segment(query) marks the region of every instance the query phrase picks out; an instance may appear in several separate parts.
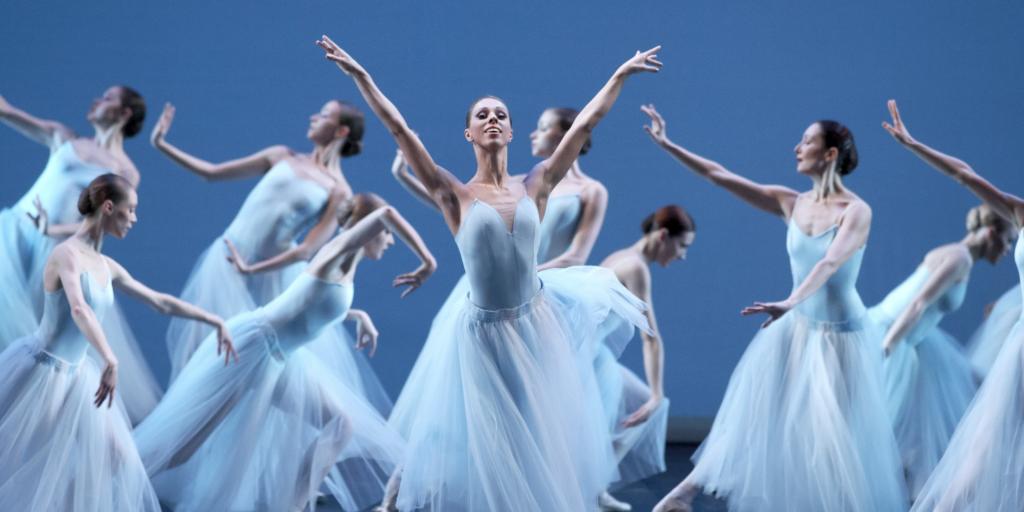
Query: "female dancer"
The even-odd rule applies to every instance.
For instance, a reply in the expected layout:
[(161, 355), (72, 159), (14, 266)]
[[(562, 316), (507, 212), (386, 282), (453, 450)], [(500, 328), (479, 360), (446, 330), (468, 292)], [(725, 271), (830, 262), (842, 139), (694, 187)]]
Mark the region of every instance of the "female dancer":
[[(345, 510), (361, 510), (380, 500), (387, 478), (401, 454), (402, 441), (378, 412), (338, 379), (305, 345), (327, 326), (347, 318), (360, 322), (360, 345), (376, 347), (376, 332), (364, 312), (351, 309), (355, 271), (362, 257), (378, 260), (397, 234), (423, 262), (417, 270), (396, 277), (394, 286), (409, 285), (404, 295), (420, 286), (436, 267), (434, 259), (414, 229), (394, 210), (373, 194), (359, 194), (340, 213), (345, 230), (319, 250), (305, 270), (280, 295), (261, 308), (235, 316), (228, 323), (239, 350), (239, 364), (227, 369), (219, 368), (210, 342), (202, 343), (156, 409), (134, 432), (140, 453), (162, 501), (179, 511), (303, 510), (312, 505), (326, 476), (327, 486)], [(233, 473), (237, 476), (226, 480), (214, 476)]]
[(964, 299), (970, 272), (976, 260), (983, 258), (995, 264), (1005, 253), (1013, 235), (1011, 225), (985, 205), (972, 208), (967, 217), (967, 235), (959, 242), (944, 245), (929, 251), (914, 273), (887, 295), (882, 302), (870, 309), (871, 317), (887, 330), (882, 347), (888, 356), (883, 366), (888, 407), (900, 449), (911, 498), (917, 494), (941, 457), (963, 413), (976, 391), (972, 370), (957, 341), (937, 326), (943, 317), (959, 308)]
[(977, 380), (983, 380), (993, 365), (997, 356), (1013, 327), (1021, 315), (1022, 293), (1019, 284), (1005, 291), (996, 302), (987, 308), (984, 319), (970, 339), (967, 345), (967, 355), (971, 364)]
[[(991, 370), (964, 414), (942, 458), (920, 492), (912, 510), (917, 511), (972, 512), (1010, 512), (1024, 509), (1024, 426), (1024, 389), (1020, 386), (1024, 376), (1024, 332), (1019, 321), (1010, 333)], [(883, 127), (900, 143), (934, 168), (956, 180), (981, 199), (998, 214), (1011, 221), (1018, 230), (1024, 223), (1024, 200), (1000, 190), (979, 175), (965, 162), (940, 152), (914, 139), (902, 121), (895, 101), (890, 100), (888, 104), (893, 124), (883, 123)], [(1024, 247), (1018, 238), (1014, 259), (1020, 273), (1024, 276)]]
[[(130, 87), (121, 85), (108, 88), (101, 97), (94, 100), (86, 116), (93, 128), (93, 137), (82, 137), (60, 122), (40, 119), (12, 106), (0, 96), (0, 120), (31, 139), (48, 147), (50, 154), (46, 167), (29, 190), (13, 207), (0, 211), (0, 309), (0, 346), (34, 331), (42, 314), (44, 298), (42, 282), (43, 269), (50, 252), (59, 239), (75, 233), (82, 218), (75, 205), (80, 193), (97, 176), (111, 172), (124, 177), (134, 188), (139, 185), (140, 173), (124, 150), (124, 140), (134, 136), (141, 131), (146, 112), (146, 105), (141, 95)], [(159, 399), (161, 392), (116, 301), (105, 318), (103, 328), (109, 342), (124, 364), (121, 379), (125, 384), (122, 398), (133, 422), (140, 421)]]
[[(84, 218), (77, 231), (54, 249), (44, 268), (44, 315), (37, 331), (11, 344), (0, 356), (0, 453), (4, 454), (0, 470), (0, 510), (123, 511), (160, 511), (159, 506), (132, 440), (129, 422), (114, 392), (118, 386), (119, 356), (111, 349), (101, 323), (113, 304), (112, 285), (166, 313), (203, 321), (217, 329), (216, 351), (227, 359), (234, 353), (229, 334), (221, 319), (171, 296), (155, 292), (132, 278), (118, 263), (100, 253), (104, 235), (124, 238), (135, 221), (136, 195), (129, 180), (114, 174), (104, 174), (91, 181), (76, 204)], [(105, 365), (101, 373), (92, 359), (83, 357), (90, 344), (100, 355)]]
[(657, 511), (686, 510), (700, 489), (727, 497), (731, 510), (904, 511), (908, 503), (901, 479), (898, 450), (884, 407), (877, 342), (882, 333), (866, 319), (866, 310), (854, 286), (870, 227), (871, 209), (843, 184), (842, 177), (855, 170), (858, 156), (851, 132), (835, 120), (811, 123), (794, 149), (798, 172), (810, 178), (814, 188), (803, 194), (782, 186), (757, 184), (681, 147), (667, 139), (664, 121), (651, 105), (641, 108), (653, 121), (646, 129), (656, 143), (690, 169), (753, 205), (788, 222), (787, 243), (794, 285), (790, 297), (778, 302), (757, 302), (741, 311), (745, 315), (764, 313), (769, 316), (735, 368), (710, 434), (695, 455), (695, 469), (656, 506)]
[(618, 362), (607, 346), (601, 346), (594, 364), (617, 455), (621, 460), (619, 465), (620, 477), (617, 487), (665, 471), (664, 454), (669, 402), (664, 395), (662, 380), (664, 363), (663, 344), (654, 316), (652, 296), (652, 280), (648, 266), (655, 262), (664, 267), (676, 260), (685, 258), (688, 247), (693, 243), (696, 233), (695, 222), (681, 206), (669, 205), (656, 210), (642, 222), (643, 236), (633, 244), (609, 255), (600, 265), (612, 270), (623, 285), (648, 304), (647, 317), (651, 332), (642, 334), (646, 383), (642, 382), (634, 373)]
[(597, 325), (604, 319), (624, 315), (635, 325), (644, 325), (640, 302), (614, 280), (610, 272), (581, 267), (546, 271), (539, 280), (535, 271), (539, 221), (553, 189), (569, 169), (590, 132), (611, 107), (628, 75), (660, 68), (653, 48), (626, 61), (582, 112), (553, 153), (521, 181), (511, 180), (507, 168), (507, 147), (512, 135), (507, 105), (495, 97), (484, 97), (473, 103), (467, 115), (464, 137), (472, 144), (477, 161), (477, 175), (465, 184), (435, 165), (429, 153), (363, 67), (326, 36), (316, 43), (356, 83), (367, 102), (387, 127), (453, 232), (469, 281), (470, 292), (451, 317), (436, 319), (430, 335), (448, 338), (433, 352), (431, 364), (423, 364), (406, 382), (407, 393), (390, 420), (408, 439), (397, 503), (399, 509), (464, 510), (593, 510), (598, 495), (612, 479), (610, 441), (605, 430), (588, 428), (602, 420), (591, 368)]

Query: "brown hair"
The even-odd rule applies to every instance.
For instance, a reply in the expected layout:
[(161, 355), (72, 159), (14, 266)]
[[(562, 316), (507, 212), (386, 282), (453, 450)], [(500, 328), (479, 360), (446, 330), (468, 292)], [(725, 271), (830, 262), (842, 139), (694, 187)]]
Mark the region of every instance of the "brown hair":
[(116, 174), (106, 173), (95, 178), (90, 183), (80, 194), (77, 204), (78, 211), (84, 216), (89, 216), (95, 213), (104, 202), (109, 200), (116, 204), (128, 197), (128, 191), (133, 188), (128, 180)]
[(388, 203), (381, 197), (373, 193), (366, 192), (357, 194), (346, 201), (343, 205), (339, 207), (339, 223), (344, 227), (348, 227), (355, 224), (377, 209), (388, 206)]
[(341, 110), (338, 121), (340, 126), (348, 126), (349, 132), (340, 150), (340, 156), (345, 157), (358, 155), (361, 151), (362, 147), (362, 143), (365, 127), (365, 116), (360, 110), (350, 103), (339, 100), (334, 100), (340, 105)]
[(838, 149), (838, 155), (836, 161), (836, 171), (841, 176), (845, 176), (852, 172), (858, 165), (858, 154), (853, 135), (849, 128), (837, 121), (831, 120), (820, 120), (816, 122), (821, 128), (823, 133), (824, 143), (826, 149), (834, 147)]
[(131, 113), (130, 117), (122, 128), (122, 134), (127, 138), (131, 138), (140, 132), (143, 126), (146, 114), (146, 104), (142, 95), (134, 89), (125, 85), (119, 85), (121, 104), (122, 108), (128, 108)]
[(987, 204), (981, 204), (969, 210), (966, 220), (966, 227), (968, 232), (973, 232), (986, 227), (991, 227), (1001, 235), (1013, 230), (1011, 224), (1004, 218), (998, 214)]
[[(570, 129), (580, 111), (567, 107), (557, 107), (547, 109), (549, 111), (553, 113), (556, 117), (558, 125), (564, 134)], [(586, 154), (591, 148), (591, 139), (589, 136), (581, 148), (579, 154), (582, 155)]]
[(688, 212), (682, 206), (676, 205), (668, 205), (660, 208), (643, 220), (641, 227), (643, 232), (646, 234), (658, 229), (665, 229), (670, 236), (679, 236), (688, 232), (696, 232), (695, 222)]

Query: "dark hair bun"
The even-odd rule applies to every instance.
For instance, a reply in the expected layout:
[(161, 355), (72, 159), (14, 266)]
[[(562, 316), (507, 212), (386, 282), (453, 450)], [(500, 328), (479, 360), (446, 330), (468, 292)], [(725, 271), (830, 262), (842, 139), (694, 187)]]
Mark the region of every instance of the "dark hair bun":
[[(570, 128), (578, 115), (579, 111), (575, 109), (567, 107), (559, 107), (547, 109), (556, 116), (559, 126), (563, 133), (567, 132)], [(584, 155), (590, 150), (592, 145), (591, 139), (589, 136), (581, 148), (579, 154)]]
[(852, 132), (846, 126), (839, 122), (832, 120), (819, 120), (817, 123), (822, 129), (824, 141), (826, 149), (835, 147), (838, 151), (836, 166), (836, 170), (841, 176), (845, 176), (851, 173), (858, 165), (858, 153)]
[(124, 85), (119, 86), (121, 93), (121, 102), (122, 108), (130, 108), (131, 114), (128, 120), (122, 128), (122, 133), (126, 138), (130, 138), (138, 134), (142, 129), (146, 115), (146, 104), (144, 98), (134, 89)]
[(336, 100), (341, 108), (339, 119), (339, 125), (348, 127), (349, 131), (343, 144), (340, 150), (340, 157), (348, 157), (358, 155), (362, 149), (362, 139), (364, 135), (365, 127), (365, 117), (363, 113), (353, 105), (344, 101)]
[(117, 174), (107, 173), (96, 177), (80, 194), (77, 204), (78, 211), (84, 216), (92, 216), (106, 200), (117, 203), (126, 198), (129, 190), (133, 188), (129, 181)]
[(644, 234), (649, 233), (657, 229), (666, 229), (670, 236), (678, 236), (688, 232), (696, 232), (696, 227), (695, 222), (688, 212), (682, 206), (676, 205), (667, 205), (660, 208), (645, 218), (642, 222), (641, 228)]
[(348, 157), (357, 155), (361, 153), (362, 147), (362, 141), (355, 141), (348, 138), (344, 143), (340, 151), (340, 155), (343, 157)]

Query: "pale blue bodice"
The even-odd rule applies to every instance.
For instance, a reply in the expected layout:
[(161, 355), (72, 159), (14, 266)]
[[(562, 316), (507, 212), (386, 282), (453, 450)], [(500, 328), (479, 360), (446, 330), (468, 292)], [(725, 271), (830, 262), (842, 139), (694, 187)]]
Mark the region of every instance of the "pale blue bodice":
[(567, 194), (549, 198), (545, 211), (545, 215), (540, 225), (539, 244), (537, 261), (543, 263), (547, 262), (563, 254), (570, 246), (576, 234), (582, 210), (582, 204), (579, 194)]
[(77, 207), (79, 195), (94, 178), (112, 171), (83, 161), (76, 155), (72, 141), (65, 141), (50, 156), (44, 169), (28, 192), (16, 203), (16, 208), (23, 212), (35, 213), (34, 199), (38, 196), (49, 217), (49, 223), (54, 224), (76, 223), (81, 217)]
[[(1017, 268), (1020, 282), (1024, 284), (1024, 239), (1024, 227), (1019, 231), (1014, 253), (1014, 261)], [(1024, 297), (1024, 286), (1021, 286), (1022, 297)], [(1022, 309), (1022, 318), (1024, 318), (1024, 309)]]
[[(877, 305), (872, 308), (873, 312), (878, 315), (879, 319), (887, 325), (891, 325), (910, 305), (929, 278), (930, 273), (925, 265), (920, 265), (910, 276), (894, 289)], [(944, 316), (958, 309), (964, 301), (968, 281), (965, 279), (952, 285), (923, 312), (918, 322), (907, 335), (905, 339), (908, 343), (915, 345), (929, 332), (937, 326)]]
[[(866, 309), (855, 287), (864, 252), (863, 246), (847, 260), (826, 282), (820, 289), (796, 307), (796, 311), (813, 320), (821, 322), (839, 323), (860, 320)], [(809, 236), (802, 232), (793, 221), (790, 221), (787, 234), (787, 250), (789, 254), (794, 290), (800, 285), (818, 262), (825, 256), (838, 228), (834, 226), (817, 235)]]
[[(57, 366), (77, 364), (85, 354), (90, 345), (88, 341), (72, 319), (70, 306), (65, 293), (63, 289), (45, 293), (43, 315), (36, 333), (41, 349), (40, 360)], [(108, 276), (106, 281), (97, 281), (91, 274), (84, 272), (80, 275), (82, 292), (85, 300), (92, 309), (100, 324), (114, 304), (113, 290)]]
[(467, 212), (455, 237), (469, 283), (470, 290), (469, 299), (476, 306), (487, 310), (513, 308), (524, 304), (536, 294), (540, 287), (536, 268), (539, 233), (538, 211), (532, 199), (526, 196), (517, 203), (511, 232), (497, 210), (484, 202), (475, 199)]
[(250, 192), (233, 221), (224, 234), (233, 241), (243, 256), (250, 261), (275, 255), (289, 248), (298, 236), (316, 222), (328, 199), (328, 191), (320, 185), (297, 175), (287, 161), (283, 160), (272, 167)]
[(323, 281), (306, 272), (301, 272), (283, 292), (261, 309), (269, 325), (276, 333), (278, 345), (283, 352), (288, 353), (316, 337), (325, 328), (334, 322), (344, 320), (352, 304), (354, 292), (353, 285)]

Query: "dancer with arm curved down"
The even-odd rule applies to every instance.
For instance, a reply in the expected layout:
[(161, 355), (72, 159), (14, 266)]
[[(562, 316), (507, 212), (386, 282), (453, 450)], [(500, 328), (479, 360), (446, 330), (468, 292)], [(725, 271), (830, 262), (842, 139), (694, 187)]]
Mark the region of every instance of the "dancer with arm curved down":
[(956, 339), (937, 326), (943, 317), (959, 309), (967, 292), (967, 284), (974, 262), (983, 258), (995, 264), (1006, 252), (1015, 234), (1010, 224), (984, 204), (971, 209), (967, 216), (967, 235), (959, 242), (943, 245), (929, 251), (915, 271), (869, 312), (872, 318), (887, 330), (882, 346), (887, 356), (883, 367), (887, 402), (899, 445), (911, 498), (917, 494), (941, 457), (958, 422), (977, 388), (971, 366)]
[[(1020, 465), (1024, 457), (1024, 390), (1021, 386), (1024, 377), (1024, 331), (1019, 321), (1009, 334), (991, 370), (963, 415), (944, 453), (914, 502), (913, 511), (944, 512), (1010, 512), (1024, 509), (1024, 468)], [(940, 152), (920, 142), (911, 136), (901, 117), (895, 101), (890, 100), (888, 106), (893, 120), (882, 125), (898, 142), (934, 168), (965, 186), (997, 214), (1008, 220), (1018, 233), (1024, 222), (1024, 200), (999, 189), (978, 174), (965, 162)], [(1014, 257), (1019, 272), (1024, 276), (1024, 249), (1018, 236)]]
[[(392, 232), (408, 245), (423, 262), (415, 271), (395, 277), (394, 286), (409, 286), (403, 296), (419, 287), (436, 267), (434, 259), (417, 233), (395, 209), (373, 194), (358, 194), (339, 210), (344, 231), (321, 248), (300, 275), (280, 295), (261, 308), (232, 317), (227, 323), (237, 345), (239, 364), (221, 368), (209, 339), (202, 343), (156, 409), (134, 432), (140, 453), (161, 501), (178, 511), (279, 511), (312, 509), (320, 484), (325, 484), (344, 510), (361, 510), (381, 500), (388, 477), (402, 453), (402, 438), (388, 426), (383, 416), (335, 375), (307, 345), (322, 329), (346, 319), (358, 321), (360, 346), (376, 349), (376, 330), (363, 312), (351, 309), (356, 269), (363, 258), (378, 260), (393, 242)], [(230, 480), (216, 477), (234, 473)]]
[[(331, 99), (310, 117), (306, 136), (313, 144), (313, 150), (305, 155), (282, 145), (270, 146), (248, 156), (216, 163), (193, 156), (166, 140), (177, 109), (167, 105), (151, 136), (152, 144), (177, 164), (207, 180), (221, 180), (260, 177), (225, 232), (201, 255), (186, 283), (182, 297), (227, 317), (252, 310), (278, 296), (302, 269), (306, 262), (337, 230), (337, 209), (339, 204), (352, 196), (353, 192), (343, 173), (341, 160), (360, 154), (365, 123), (363, 113), (346, 102)], [(390, 410), (390, 401), (365, 359), (350, 348), (355, 344), (342, 326), (331, 326), (311, 346), (352, 387), (361, 391), (383, 414)], [(167, 340), (171, 361), (172, 382), (209, 331), (195, 322), (175, 321), (168, 327)], [(230, 260), (231, 252), (225, 241), (230, 242), (248, 265), (237, 267)], [(307, 228), (308, 232), (301, 242), (295, 242)]]
[[(49, 149), (50, 153), (46, 166), (33, 185), (14, 206), (0, 211), (0, 312), (0, 346), (34, 331), (43, 312), (44, 293), (42, 284), (43, 270), (50, 252), (60, 240), (76, 232), (83, 217), (74, 206), (80, 194), (94, 178), (106, 173), (121, 175), (135, 188), (140, 184), (140, 173), (124, 149), (124, 141), (140, 132), (146, 115), (146, 105), (142, 96), (130, 86), (111, 86), (92, 102), (86, 116), (93, 129), (93, 137), (80, 136), (62, 122), (39, 118), (12, 105), (0, 96), (0, 121)], [(104, 320), (103, 329), (109, 343), (123, 363), (121, 396), (133, 423), (140, 421), (159, 399), (161, 391), (116, 300)]]
[[(75, 233), (55, 247), (43, 270), (44, 314), (36, 332), (13, 342), (0, 355), (0, 453), (5, 454), (0, 469), (0, 510), (58, 510), (72, 512), (138, 511), (157, 512), (161, 510), (133, 441), (129, 419), (115, 393), (123, 363), (107, 341), (103, 320), (113, 306), (114, 286), (165, 313), (203, 321), (215, 328), (218, 365), (225, 365), (234, 354), (230, 336), (220, 318), (166, 294), (155, 292), (136, 280), (116, 262), (100, 252), (105, 235), (124, 238), (136, 220), (137, 197), (130, 181), (115, 174), (104, 174), (94, 179), (82, 192), (76, 206), (84, 218)], [(85, 354), (90, 346), (101, 356), (102, 370)]]
[(905, 510), (908, 503), (902, 480), (897, 444), (884, 409), (881, 373), (880, 328), (872, 324), (854, 286), (871, 223), (871, 208), (842, 182), (858, 163), (853, 134), (842, 124), (828, 119), (811, 123), (794, 149), (797, 172), (810, 179), (813, 188), (803, 194), (784, 186), (758, 184), (674, 143), (667, 137), (664, 120), (652, 105), (644, 108), (652, 123), (645, 127), (653, 141), (691, 170), (750, 204), (787, 222), (787, 245), (794, 285), (788, 298), (777, 302), (756, 302), (742, 311), (742, 315), (768, 314), (767, 320), (746, 350), (733, 373), (709, 435), (694, 456), (695, 469), (656, 506), (656, 512), (691, 510), (692, 501), (701, 490), (727, 498), (730, 510), (747, 511), (815, 510), (828, 512)]
[(616, 281), (611, 272), (584, 266), (536, 273), (538, 227), (552, 190), (569, 169), (591, 131), (611, 107), (628, 75), (660, 68), (655, 48), (638, 54), (623, 64), (580, 114), (550, 157), (535, 166), (524, 181), (510, 179), (507, 166), (508, 146), (513, 134), (507, 105), (497, 97), (484, 97), (471, 104), (463, 136), (472, 146), (478, 164), (475, 176), (465, 184), (438, 167), (396, 108), (359, 63), (326, 36), (316, 43), (356, 84), (364, 98), (391, 133), (455, 237), (469, 282), (469, 293), (450, 317), (436, 319), (429, 335), (447, 338), (439, 343), (430, 365), (422, 365), (407, 379), (404, 394), (389, 420), (408, 440), (396, 500), (384, 504), (404, 510), (596, 510), (598, 496), (614, 478), (614, 458), (607, 430), (592, 428), (603, 421), (592, 368), (598, 325), (618, 315), (644, 327), (643, 304)]

